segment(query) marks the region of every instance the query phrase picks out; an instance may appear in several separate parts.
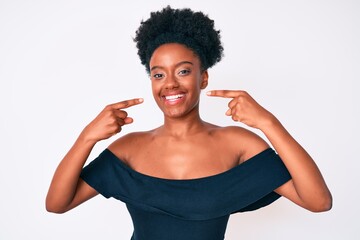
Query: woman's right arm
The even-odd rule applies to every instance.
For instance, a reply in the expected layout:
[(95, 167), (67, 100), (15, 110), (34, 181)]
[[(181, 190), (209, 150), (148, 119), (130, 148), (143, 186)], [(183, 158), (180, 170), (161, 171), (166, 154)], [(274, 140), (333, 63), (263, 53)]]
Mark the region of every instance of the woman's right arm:
[(132, 118), (128, 117), (126, 112), (121, 109), (123, 109), (142, 103), (144, 99), (133, 99), (109, 105), (88, 125), (84, 129), (72, 147), (57, 167), (50, 185), (46, 199), (46, 207), (47, 211), (57, 213), (63, 213), (75, 207), (98, 194), (97, 191), (84, 182), (80, 177), (82, 169), (92, 149), (98, 141), (109, 138), (110, 137), (121, 131), (122, 126), (133, 122)]

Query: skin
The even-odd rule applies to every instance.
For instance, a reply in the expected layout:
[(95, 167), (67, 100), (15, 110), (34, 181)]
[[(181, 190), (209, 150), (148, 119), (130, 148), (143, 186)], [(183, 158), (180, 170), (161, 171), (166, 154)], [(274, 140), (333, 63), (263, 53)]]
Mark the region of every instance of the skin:
[[(270, 147), (264, 140), (252, 132), (238, 126), (220, 127), (204, 121), (199, 116), (199, 100), (201, 91), (207, 87), (208, 81), (208, 72), (202, 70), (199, 58), (189, 49), (184, 45), (173, 43), (162, 45), (155, 50), (150, 60), (150, 74), (153, 97), (164, 115), (164, 125), (150, 131), (130, 133), (116, 140), (107, 148), (134, 170), (154, 177), (170, 179), (194, 179), (213, 175), (226, 171), (247, 160), (253, 156)], [(210, 97), (229, 98), (228, 110), (224, 113), (236, 122), (240, 122), (263, 132), (279, 155), (293, 178), (275, 191), (302, 207), (314, 212), (328, 211), (332, 204), (332, 197), (320, 172), (312, 158), (286, 130), (275, 116), (258, 104), (247, 92), (239, 90), (213, 90), (206, 93)], [(122, 127), (133, 122), (124, 109), (142, 103), (142, 99), (138, 98), (109, 105), (84, 129), (72, 147), (60, 163), (53, 177), (46, 200), (46, 207), (49, 212), (63, 213), (99, 194), (79, 177), (82, 169), (93, 147), (97, 142), (110, 137), (120, 132)]]

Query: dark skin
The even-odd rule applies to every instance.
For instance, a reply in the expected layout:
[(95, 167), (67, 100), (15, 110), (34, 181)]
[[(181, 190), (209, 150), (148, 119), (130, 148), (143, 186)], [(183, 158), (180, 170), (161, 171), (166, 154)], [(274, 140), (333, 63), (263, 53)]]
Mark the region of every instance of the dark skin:
[[(162, 45), (155, 50), (150, 60), (151, 78), (153, 96), (164, 116), (164, 124), (156, 129), (144, 132), (131, 133), (119, 138), (107, 148), (133, 169), (144, 174), (160, 178), (173, 179), (194, 179), (213, 175), (226, 171), (243, 162), (269, 147), (265, 141), (252, 132), (238, 126), (220, 127), (206, 122), (201, 119), (199, 113), (199, 104), (200, 92), (208, 86), (208, 72), (201, 69), (201, 63), (197, 55), (185, 46), (180, 44), (172, 43)], [(207, 93), (212, 97), (229, 98), (229, 108), (225, 113), (236, 122), (241, 122), (251, 127), (261, 130), (278, 153), (292, 176), (291, 180), (274, 191), (284, 196), (303, 208), (316, 212), (330, 210), (332, 201), (331, 195), (318, 168), (312, 158), (290, 135), (275, 116), (261, 106), (245, 91), (221, 90), (215, 90)], [(80, 173), (92, 148), (97, 142), (110, 137), (118, 133), (124, 125), (132, 123), (132, 119), (128, 117), (125, 109), (141, 103), (143, 99), (133, 99), (108, 106), (83, 130), (78, 139), (60, 164), (56, 171), (47, 196), (46, 205), (49, 211), (61, 213), (69, 210), (99, 194), (79, 177)]]

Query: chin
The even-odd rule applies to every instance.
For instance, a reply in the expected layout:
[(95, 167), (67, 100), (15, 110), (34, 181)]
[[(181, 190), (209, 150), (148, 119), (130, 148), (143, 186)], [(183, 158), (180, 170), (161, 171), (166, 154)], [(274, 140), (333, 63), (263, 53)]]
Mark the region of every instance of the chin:
[(186, 112), (182, 111), (181, 111), (177, 109), (178, 110), (168, 111), (164, 112), (164, 115), (167, 117), (174, 118), (178, 118), (182, 117), (186, 115)]

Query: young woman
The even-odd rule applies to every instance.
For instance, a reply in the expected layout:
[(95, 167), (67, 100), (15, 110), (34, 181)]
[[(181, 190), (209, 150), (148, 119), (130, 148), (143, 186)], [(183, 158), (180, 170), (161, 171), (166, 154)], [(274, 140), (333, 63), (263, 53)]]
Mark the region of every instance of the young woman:
[(141, 98), (127, 100), (109, 105), (89, 124), (85, 127), (73, 146), (60, 163), (54, 175), (46, 200), (46, 207), (49, 212), (63, 213), (75, 207), (100, 193), (107, 198), (113, 197), (126, 203), (134, 224), (133, 240), (150, 239), (205, 239), (223, 240), (229, 215), (236, 212), (254, 210), (269, 204), (283, 196), (304, 208), (314, 212), (326, 211), (330, 209), (332, 204), (332, 197), (319, 170), (311, 157), (291, 136), (276, 117), (257, 103), (247, 92), (239, 90), (214, 90), (207, 93), (211, 97), (229, 98), (228, 108), (226, 115), (231, 116), (233, 120), (261, 130), (269, 140), (275, 151), (260, 137), (248, 130), (237, 126), (220, 127), (202, 120), (199, 114), (199, 104), (200, 92), (208, 86), (208, 69), (221, 60), (223, 50), (220, 39), (219, 31), (214, 30), (214, 22), (201, 12), (194, 12), (189, 9), (174, 9), (167, 7), (158, 12), (154, 12), (147, 21), (142, 22), (135, 39), (141, 61), (145, 66), (151, 78), (153, 96), (164, 116), (164, 124), (150, 131), (130, 133), (117, 139), (84, 169), (85, 163), (92, 149), (97, 142), (119, 133), (124, 125), (132, 123), (133, 119), (127, 115), (126, 108), (143, 103)]

